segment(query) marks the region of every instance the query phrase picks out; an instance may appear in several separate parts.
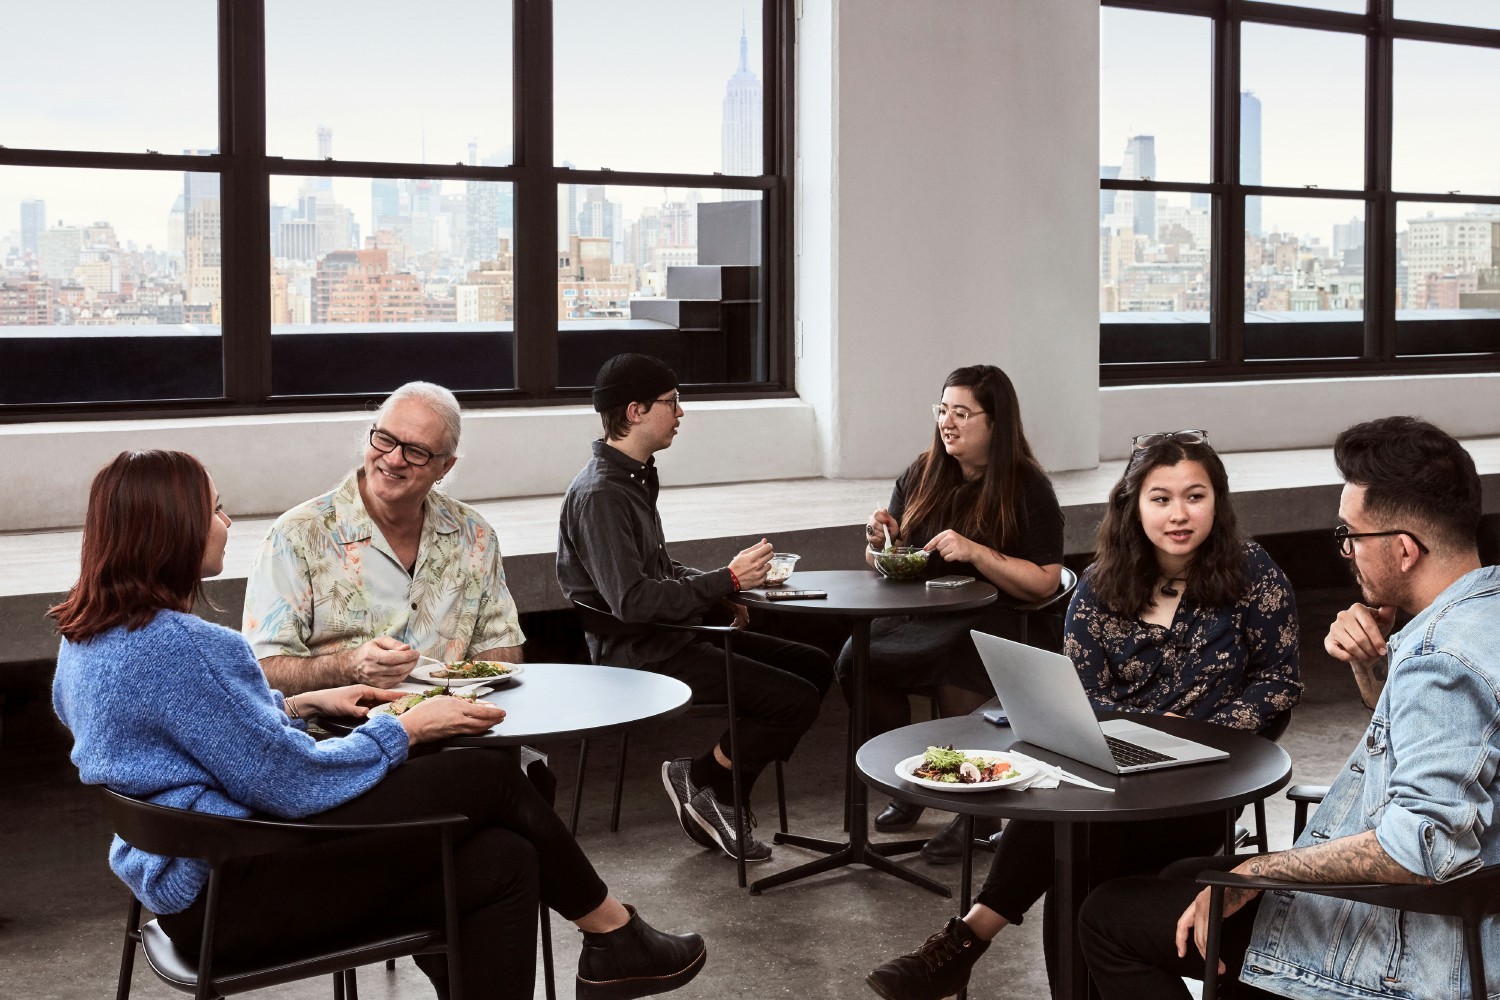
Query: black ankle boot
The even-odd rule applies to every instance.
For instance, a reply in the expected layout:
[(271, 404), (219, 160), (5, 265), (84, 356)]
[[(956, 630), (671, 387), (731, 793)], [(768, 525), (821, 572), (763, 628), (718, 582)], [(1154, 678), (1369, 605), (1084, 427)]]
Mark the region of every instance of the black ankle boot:
[(924, 811), (924, 807), (895, 800), (891, 800), (877, 815), (874, 820), (874, 829), (879, 832), (901, 832), (909, 830), (917, 823)]
[[(942, 865), (957, 864), (962, 861), (965, 816), (955, 815), (952, 821), (921, 848), (920, 856), (930, 864)], [(988, 838), (1000, 830), (1000, 820), (987, 817), (976, 817), (974, 821), (974, 846), (994, 849)]]
[(974, 964), (989, 946), (989, 942), (980, 940), (960, 918), (952, 917), (944, 928), (932, 935), (914, 952), (904, 955), (873, 970), (867, 977), (867, 983), (875, 993), (887, 1000), (940, 1000), (953, 995), (966, 987)]
[(631, 915), (627, 925), (607, 933), (584, 933), (578, 968), (575, 997), (579, 1000), (628, 1000), (669, 992), (691, 982), (706, 962), (706, 948), (699, 934), (670, 935), (656, 930), (639, 917), (634, 908), (626, 905)]

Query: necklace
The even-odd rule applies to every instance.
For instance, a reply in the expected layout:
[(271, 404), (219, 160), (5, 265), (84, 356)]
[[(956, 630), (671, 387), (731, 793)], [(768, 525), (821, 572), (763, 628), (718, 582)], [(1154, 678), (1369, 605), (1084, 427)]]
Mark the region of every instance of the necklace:
[(1165, 596), (1174, 597), (1178, 596), (1181, 591), (1172, 585), (1175, 583), (1181, 583), (1185, 586), (1187, 578), (1173, 576), (1171, 577), (1161, 577), (1162, 583), (1159, 589), (1159, 593)]

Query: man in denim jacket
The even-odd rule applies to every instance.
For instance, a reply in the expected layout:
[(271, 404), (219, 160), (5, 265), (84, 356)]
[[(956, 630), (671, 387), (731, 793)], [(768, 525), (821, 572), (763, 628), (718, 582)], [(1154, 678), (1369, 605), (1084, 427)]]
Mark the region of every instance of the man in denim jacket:
[[(1405, 416), (1358, 424), (1340, 434), (1333, 448), (1344, 486), (1337, 539), (1365, 599), (1337, 616), (1324, 643), (1329, 654), (1349, 664), (1373, 719), (1293, 849), (1245, 859), (1232, 870), (1248, 875), (1302, 882), (1438, 883), (1500, 863), (1497, 769), (1500, 764), (1500, 567), (1481, 567), (1476, 542), (1482, 507), (1480, 483), (1472, 459), (1457, 441), (1430, 424)], [(1459, 921), (1296, 892), (1259, 893), (1227, 889), (1222, 947), (1225, 996), (1438, 998), (1476, 996), (1467, 979)], [(1101, 997), (1187, 997), (1181, 976), (1201, 977), (1209, 895), (1192, 881), (1195, 872), (1228, 864), (1223, 858), (1181, 861), (1156, 878), (1118, 879), (1093, 892), (1080, 915), (1079, 936)], [(1491, 925), (1484, 932), (1486, 964), (1500, 969), (1500, 941)], [(1388, 637), (1398, 609), (1415, 617), (1400, 631)]]

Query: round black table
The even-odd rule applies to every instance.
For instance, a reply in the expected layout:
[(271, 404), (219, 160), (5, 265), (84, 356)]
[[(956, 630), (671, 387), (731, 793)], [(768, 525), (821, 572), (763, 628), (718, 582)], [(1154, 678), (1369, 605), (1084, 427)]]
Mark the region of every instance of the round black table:
[[(826, 591), (827, 599), (768, 601), (765, 588), (740, 592), (734, 599), (747, 607), (780, 614), (844, 617), (850, 619), (853, 698), (847, 756), (848, 773), (853, 773), (855, 749), (863, 745), (867, 727), (866, 683), (872, 620), (878, 617), (951, 613), (976, 609), (997, 601), (997, 588), (980, 580), (955, 588), (927, 588), (922, 581), (891, 581), (870, 570), (795, 572), (787, 589)], [(828, 855), (756, 881), (749, 887), (752, 894), (820, 873), (861, 863), (948, 897), (952, 892), (940, 883), (894, 864), (886, 856), (918, 850), (922, 841), (870, 843), (867, 816), (868, 793), (863, 782), (854, 781), (847, 806), (849, 840), (844, 843), (779, 833), (774, 841), (821, 851)]]
[[(645, 671), (615, 667), (559, 663), (525, 663), (522, 675), (485, 695), (480, 699), (505, 709), (508, 717), (482, 735), (452, 737), (441, 742), (444, 747), (471, 746), (511, 746), (548, 740), (573, 740), (672, 718), (685, 712), (691, 701), (691, 688), (674, 678)], [(320, 719), (318, 723), (331, 732), (346, 733), (363, 720), (347, 719)]]
[[(1058, 974), (1056, 997), (1081, 999), (1090, 996), (1087, 973), (1072, 934), (1078, 907), (1091, 887), (1086, 884), (1087, 831), (1090, 824), (1169, 818), (1225, 809), (1227, 841), (1232, 844), (1234, 810), (1284, 788), (1291, 778), (1291, 761), (1285, 750), (1260, 736), (1204, 722), (1160, 716), (1130, 715), (1131, 720), (1229, 752), (1229, 758), (1126, 775), (1104, 772), (1057, 753), (1016, 741), (1009, 726), (996, 726), (978, 715), (919, 723), (875, 737), (859, 748), (856, 760), (860, 779), (902, 801), (966, 815), (1047, 821), (1053, 823), (1055, 850), (1053, 898), (1059, 909)], [(1064, 783), (1055, 789), (953, 793), (928, 790), (897, 777), (895, 765), (932, 745), (1007, 751), (1014, 742), (1018, 750), (1115, 791), (1110, 793)], [(972, 864), (966, 853), (962, 880), (962, 911), (967, 911)], [(1120, 713), (1100, 713), (1100, 719), (1115, 717)]]

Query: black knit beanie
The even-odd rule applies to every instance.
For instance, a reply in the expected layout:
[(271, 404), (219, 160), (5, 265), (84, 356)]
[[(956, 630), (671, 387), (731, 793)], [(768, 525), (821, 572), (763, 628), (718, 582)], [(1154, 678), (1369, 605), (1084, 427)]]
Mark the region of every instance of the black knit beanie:
[(598, 413), (629, 403), (652, 399), (678, 387), (678, 381), (674, 372), (658, 358), (638, 353), (624, 353), (610, 358), (600, 367), (592, 395), (593, 406)]

